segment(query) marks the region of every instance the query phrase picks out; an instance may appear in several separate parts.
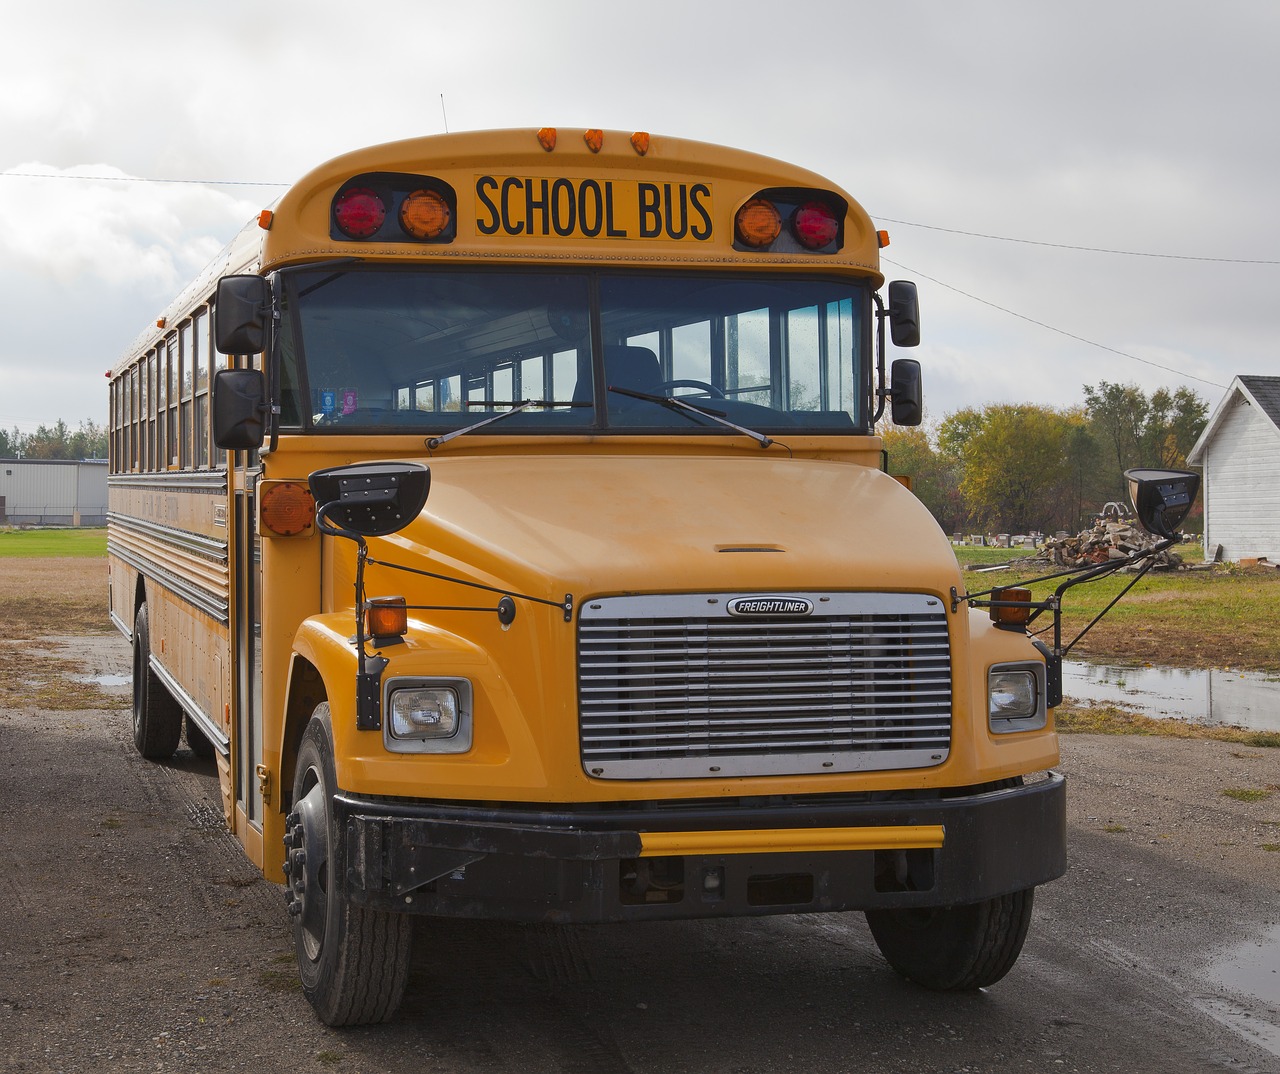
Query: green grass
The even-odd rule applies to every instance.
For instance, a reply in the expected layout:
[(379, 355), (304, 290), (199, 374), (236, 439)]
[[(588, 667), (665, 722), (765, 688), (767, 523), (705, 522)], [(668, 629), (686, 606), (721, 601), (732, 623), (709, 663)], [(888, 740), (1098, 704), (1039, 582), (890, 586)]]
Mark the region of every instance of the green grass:
[(28, 558), (101, 557), (106, 555), (107, 532), (105, 528), (88, 529), (0, 529), (0, 558)]

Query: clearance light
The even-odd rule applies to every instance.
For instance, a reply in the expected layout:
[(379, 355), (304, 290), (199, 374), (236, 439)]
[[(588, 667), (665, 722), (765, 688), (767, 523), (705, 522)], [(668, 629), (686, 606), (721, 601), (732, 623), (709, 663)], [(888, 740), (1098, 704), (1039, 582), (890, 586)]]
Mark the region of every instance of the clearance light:
[(553, 127), (544, 127), (538, 131), (537, 136), (539, 143), (543, 149), (549, 152), (555, 149), (557, 140), (557, 129)]
[(436, 238), (448, 228), (451, 218), (450, 208), (446, 200), (438, 193), (432, 190), (420, 189), (410, 193), (401, 204), (399, 211), (400, 223), (406, 233), (416, 238), (428, 240)]
[(269, 230), (272, 226), (274, 215), (273, 210), (265, 209), (260, 212), (258, 219), (258, 226), (263, 230)]
[(770, 245), (781, 233), (781, 218), (775, 206), (770, 202), (762, 198), (753, 198), (739, 209), (735, 221), (736, 234), (740, 242), (749, 247), (757, 248)]
[(799, 243), (807, 249), (814, 250), (827, 246), (836, 239), (839, 229), (839, 222), (831, 208), (825, 204), (815, 201), (811, 201), (797, 208), (790, 221), (792, 232)]
[(645, 156), (649, 149), (651, 137), (649, 133), (645, 132), (636, 132), (631, 135), (630, 141), (633, 148), (638, 155)]
[[(1001, 629), (1024, 630), (1031, 615), (1031, 591), (1025, 588), (1009, 587), (993, 591), (992, 596), (993, 603), (989, 610), (991, 621)], [(1011, 603), (1015, 606), (996, 606)]]
[(584, 132), (584, 141), (588, 148), (594, 153), (599, 152), (603, 144), (603, 131), (599, 129), (590, 129)]
[(386, 216), (386, 207), (381, 198), (372, 190), (355, 186), (341, 193), (334, 204), (334, 219), (339, 230), (350, 238), (363, 239), (372, 236), (381, 228)]
[(262, 529), (271, 536), (291, 537), (310, 532), (314, 522), (315, 510), (314, 500), (306, 485), (288, 481), (264, 483), (260, 504)]
[(890, 237), (887, 230), (880, 230), (876, 233), (879, 248), (883, 249), (890, 245)]
[(407, 633), (408, 626), (406, 600), (403, 596), (371, 598), (365, 601), (366, 623), (366, 632), (374, 638), (400, 637)]

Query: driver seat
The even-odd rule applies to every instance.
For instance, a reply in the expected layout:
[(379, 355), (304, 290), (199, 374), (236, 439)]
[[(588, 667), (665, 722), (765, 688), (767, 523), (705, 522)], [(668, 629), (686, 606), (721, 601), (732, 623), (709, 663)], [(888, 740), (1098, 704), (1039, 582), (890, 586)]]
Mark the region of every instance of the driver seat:
[[(649, 348), (625, 345), (607, 345), (604, 349), (605, 387), (615, 386), (638, 391), (651, 391), (663, 381), (660, 363), (656, 355)], [(575, 402), (590, 401), (591, 397), (590, 378), (582, 378), (577, 382), (573, 398)]]

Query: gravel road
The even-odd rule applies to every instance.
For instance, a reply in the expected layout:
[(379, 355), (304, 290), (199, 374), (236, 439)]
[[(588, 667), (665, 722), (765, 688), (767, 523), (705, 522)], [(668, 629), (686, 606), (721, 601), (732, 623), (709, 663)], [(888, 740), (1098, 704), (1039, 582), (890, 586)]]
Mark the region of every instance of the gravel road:
[(1042, 889), (1024, 957), (1006, 980), (980, 995), (939, 996), (908, 986), (887, 970), (858, 914), (578, 928), (419, 922), (409, 994), (398, 1018), (388, 1026), (335, 1032), (316, 1022), (297, 986), (280, 889), (260, 879), (222, 827), (213, 768), (184, 750), (168, 765), (146, 763), (132, 750), (124, 686), (95, 686), (95, 676), (128, 675), (128, 647), (116, 636), (24, 642), (44, 674), (85, 675), (83, 709), (0, 708), (0, 811), (1, 889), (0, 1071), (113, 1071), (570, 1072), (574, 1074), (771, 1074), (784, 1071), (997, 1072), (1280, 1072), (1280, 752), (1195, 740), (1077, 735), (1064, 738), (1072, 863), (1068, 877)]

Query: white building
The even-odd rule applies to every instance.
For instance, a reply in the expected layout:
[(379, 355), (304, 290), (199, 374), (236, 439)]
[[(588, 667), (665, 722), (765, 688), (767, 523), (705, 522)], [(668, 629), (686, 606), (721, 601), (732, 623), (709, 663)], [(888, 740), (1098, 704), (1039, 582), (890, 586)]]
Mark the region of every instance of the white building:
[(1188, 455), (1188, 464), (1203, 467), (1204, 479), (1205, 557), (1235, 562), (1245, 558), (1264, 558), (1280, 563), (1280, 377), (1237, 376), (1213, 412), (1204, 431)]
[(105, 526), (107, 513), (107, 486), (108, 468), (106, 460), (32, 460), (0, 459), (0, 525)]

